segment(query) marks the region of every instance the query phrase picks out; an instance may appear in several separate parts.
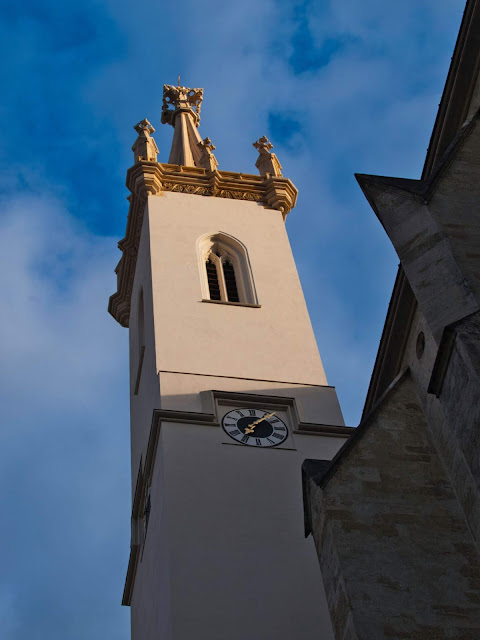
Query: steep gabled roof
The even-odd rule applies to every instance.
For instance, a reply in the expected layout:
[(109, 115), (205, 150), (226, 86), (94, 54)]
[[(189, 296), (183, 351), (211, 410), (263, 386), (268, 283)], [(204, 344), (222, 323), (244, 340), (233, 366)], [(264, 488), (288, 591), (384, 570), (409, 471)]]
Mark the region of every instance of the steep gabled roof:
[(475, 112), (480, 105), (480, 97), (478, 93), (478, 78), (480, 70), (480, 0), (468, 0), (464, 12), (452, 59), (431, 137), (422, 174), (422, 179), (428, 179), (437, 164), (467, 118)]
[[(420, 193), (432, 183), (453, 142), (459, 135), (465, 122), (476, 113), (480, 106), (480, 0), (467, 0), (448, 75), (429, 144), (421, 180), (417, 181), (371, 176), (361, 176), (371, 180), (386, 181), (392, 184), (396, 182), (398, 187), (409, 188)], [(367, 395), (363, 415), (367, 415), (375, 403), (399, 373), (407, 340), (417, 303), (403, 270), (400, 264), (393, 291)]]

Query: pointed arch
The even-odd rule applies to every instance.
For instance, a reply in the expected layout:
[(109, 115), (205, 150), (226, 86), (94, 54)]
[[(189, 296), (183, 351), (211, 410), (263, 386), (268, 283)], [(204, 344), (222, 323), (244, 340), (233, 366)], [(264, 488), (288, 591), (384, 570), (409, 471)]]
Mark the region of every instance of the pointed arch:
[(258, 303), (247, 249), (243, 243), (229, 234), (222, 232), (218, 232), (203, 235), (197, 242), (197, 249), (203, 300), (257, 305)]

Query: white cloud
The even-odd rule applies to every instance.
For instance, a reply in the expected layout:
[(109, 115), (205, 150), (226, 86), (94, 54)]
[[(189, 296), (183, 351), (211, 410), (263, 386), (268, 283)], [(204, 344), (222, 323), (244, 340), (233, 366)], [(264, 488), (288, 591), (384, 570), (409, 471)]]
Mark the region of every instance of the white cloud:
[[(11, 516), (3, 537), (1, 590), (17, 587), (17, 595), (4, 610), (10, 628), (3, 637), (19, 639), (37, 637), (69, 639), (91, 637), (98, 628), (116, 626), (113, 636), (128, 638), (127, 611), (120, 611), (121, 586), (128, 553), (129, 492), (128, 395), (127, 335), (106, 312), (107, 300), (115, 285), (113, 269), (117, 256), (114, 239), (94, 236), (73, 220), (62, 204), (48, 196), (28, 196), (4, 202), (0, 226), (0, 293), (4, 310), (0, 318), (1, 351), (0, 398), (3, 419), (0, 453), (1, 502), (2, 512)], [(103, 602), (104, 611), (91, 614), (74, 631), (71, 627), (72, 609), (94, 607), (96, 602)], [(55, 628), (36, 611), (46, 598), (45, 606), (56, 609)]]
[[(326, 67), (296, 76), (288, 62), (293, 49), (292, 3), (276, 1), (166, 3), (146, 0), (140, 9), (130, 0), (107, 0), (101, 7), (110, 11), (114, 34), (98, 33), (107, 48), (113, 37), (116, 53), (81, 67), (83, 75), (64, 73), (79, 103), (61, 107), (68, 116), (40, 149), (29, 143), (29, 167), (20, 156), (9, 159), (3, 178), (16, 193), (37, 187), (37, 194), (3, 200), (0, 221), (0, 291), (4, 308), (0, 320), (0, 394), (3, 427), (0, 437), (0, 477), (4, 490), (0, 507), (10, 520), (4, 535), (0, 592), (6, 640), (128, 637), (127, 612), (119, 606), (129, 541), (129, 480), (127, 335), (106, 312), (107, 300), (115, 288), (114, 267), (119, 257), (115, 238), (95, 235), (73, 218), (59, 194), (74, 194), (97, 185), (76, 177), (38, 192), (62, 157), (67, 169), (78, 156), (87, 168), (92, 157), (113, 175), (131, 162), (132, 125), (146, 115), (154, 124), (163, 162), (167, 159), (173, 129), (160, 126), (162, 84), (174, 82), (180, 72), (184, 83), (205, 88), (201, 134), (213, 138), (221, 169), (255, 172), (256, 153), (250, 144), (267, 131), (269, 111), (293, 112), (303, 125), (294, 153), (273, 140), (285, 173), (300, 189), (298, 207), (289, 215), (288, 228), (329, 382), (336, 385), (349, 425), (358, 422), (398, 262), (389, 242), (352, 177), (354, 171), (418, 177), (446, 72), (462, 7), (454, 0), (416, 2), (412, 0), (393, 6), (379, 0), (311, 3), (307, 16), (315, 45), (347, 33), (358, 40), (333, 56)], [(14, 83), (14, 105), (6, 120), (18, 115), (29, 73), (36, 83), (54, 59), (62, 58), (60, 68), (66, 71), (70, 59), (48, 49), (48, 57), (37, 60), (37, 39), (30, 24), (17, 65), (5, 66)], [(62, 99), (64, 89), (56, 83), (55, 97), (34, 94), (46, 122), (56, 112), (49, 101)], [(87, 198), (100, 212), (105, 193), (100, 187)], [(44, 158), (50, 147), (61, 150), (54, 163)], [(127, 203), (118, 214), (118, 227), (123, 227)], [(12, 35), (18, 45), (23, 27)], [(418, 10), (429, 20), (417, 20)]]

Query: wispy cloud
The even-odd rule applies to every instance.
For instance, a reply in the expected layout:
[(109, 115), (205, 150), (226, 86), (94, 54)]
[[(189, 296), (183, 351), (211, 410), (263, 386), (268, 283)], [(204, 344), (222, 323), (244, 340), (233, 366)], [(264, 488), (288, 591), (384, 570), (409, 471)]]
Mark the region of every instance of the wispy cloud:
[(0, 319), (2, 371), (0, 375), (3, 425), (0, 453), (3, 513), (9, 516), (4, 532), (0, 586), (2, 631), (7, 640), (128, 638), (127, 612), (119, 606), (128, 550), (129, 501), (127, 335), (106, 313), (107, 297), (115, 288), (113, 269), (120, 255), (115, 246), (124, 231), (127, 213), (125, 172), (132, 160), (133, 124), (146, 116), (154, 123), (161, 160), (166, 160), (173, 130), (159, 125), (163, 82), (174, 83), (181, 72), (184, 84), (206, 88), (200, 133), (213, 139), (221, 169), (254, 173), (256, 154), (251, 143), (268, 132), (285, 173), (299, 188), (299, 203), (286, 222), (329, 382), (336, 385), (348, 424), (358, 422), (397, 266), (395, 253), (352, 177), (355, 171), (414, 177), (419, 175), (463, 7), (453, 0), (386, 2), (253, 0), (236, 3), (186, 0), (180, 4), (145, 1), (140, 7), (129, 0), (31, 1), (7, 6), (0, 33), (6, 52), (0, 72), (6, 98), (0, 107), (3, 125), (0, 134), (0, 289), (5, 310)]
[(110, 267), (115, 258), (113, 238), (93, 236), (51, 197), (29, 196), (4, 203), (0, 227), (0, 268), (3, 275), (0, 288), (4, 311), (0, 319), (2, 369), (0, 375), (2, 422), (0, 456), (1, 506), (5, 522), (2, 540), (0, 593), (6, 593), (0, 613), (3, 638), (19, 640), (38, 637), (83, 639), (102, 635), (128, 638), (125, 612), (118, 611), (129, 540), (127, 501), (129, 490), (127, 371), (126, 347), (121, 330), (112, 323), (105, 312), (107, 295), (114, 285)]

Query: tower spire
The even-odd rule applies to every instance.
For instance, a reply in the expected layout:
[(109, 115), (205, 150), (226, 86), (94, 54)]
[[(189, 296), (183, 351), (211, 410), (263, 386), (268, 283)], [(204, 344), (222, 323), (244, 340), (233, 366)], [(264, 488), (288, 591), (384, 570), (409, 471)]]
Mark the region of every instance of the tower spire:
[(198, 132), (201, 105), (203, 98), (203, 89), (169, 85), (164, 85), (162, 113), (162, 123), (168, 123), (174, 127), (174, 135), (168, 164), (202, 167), (201, 159), (202, 149), (198, 145), (203, 142)]

